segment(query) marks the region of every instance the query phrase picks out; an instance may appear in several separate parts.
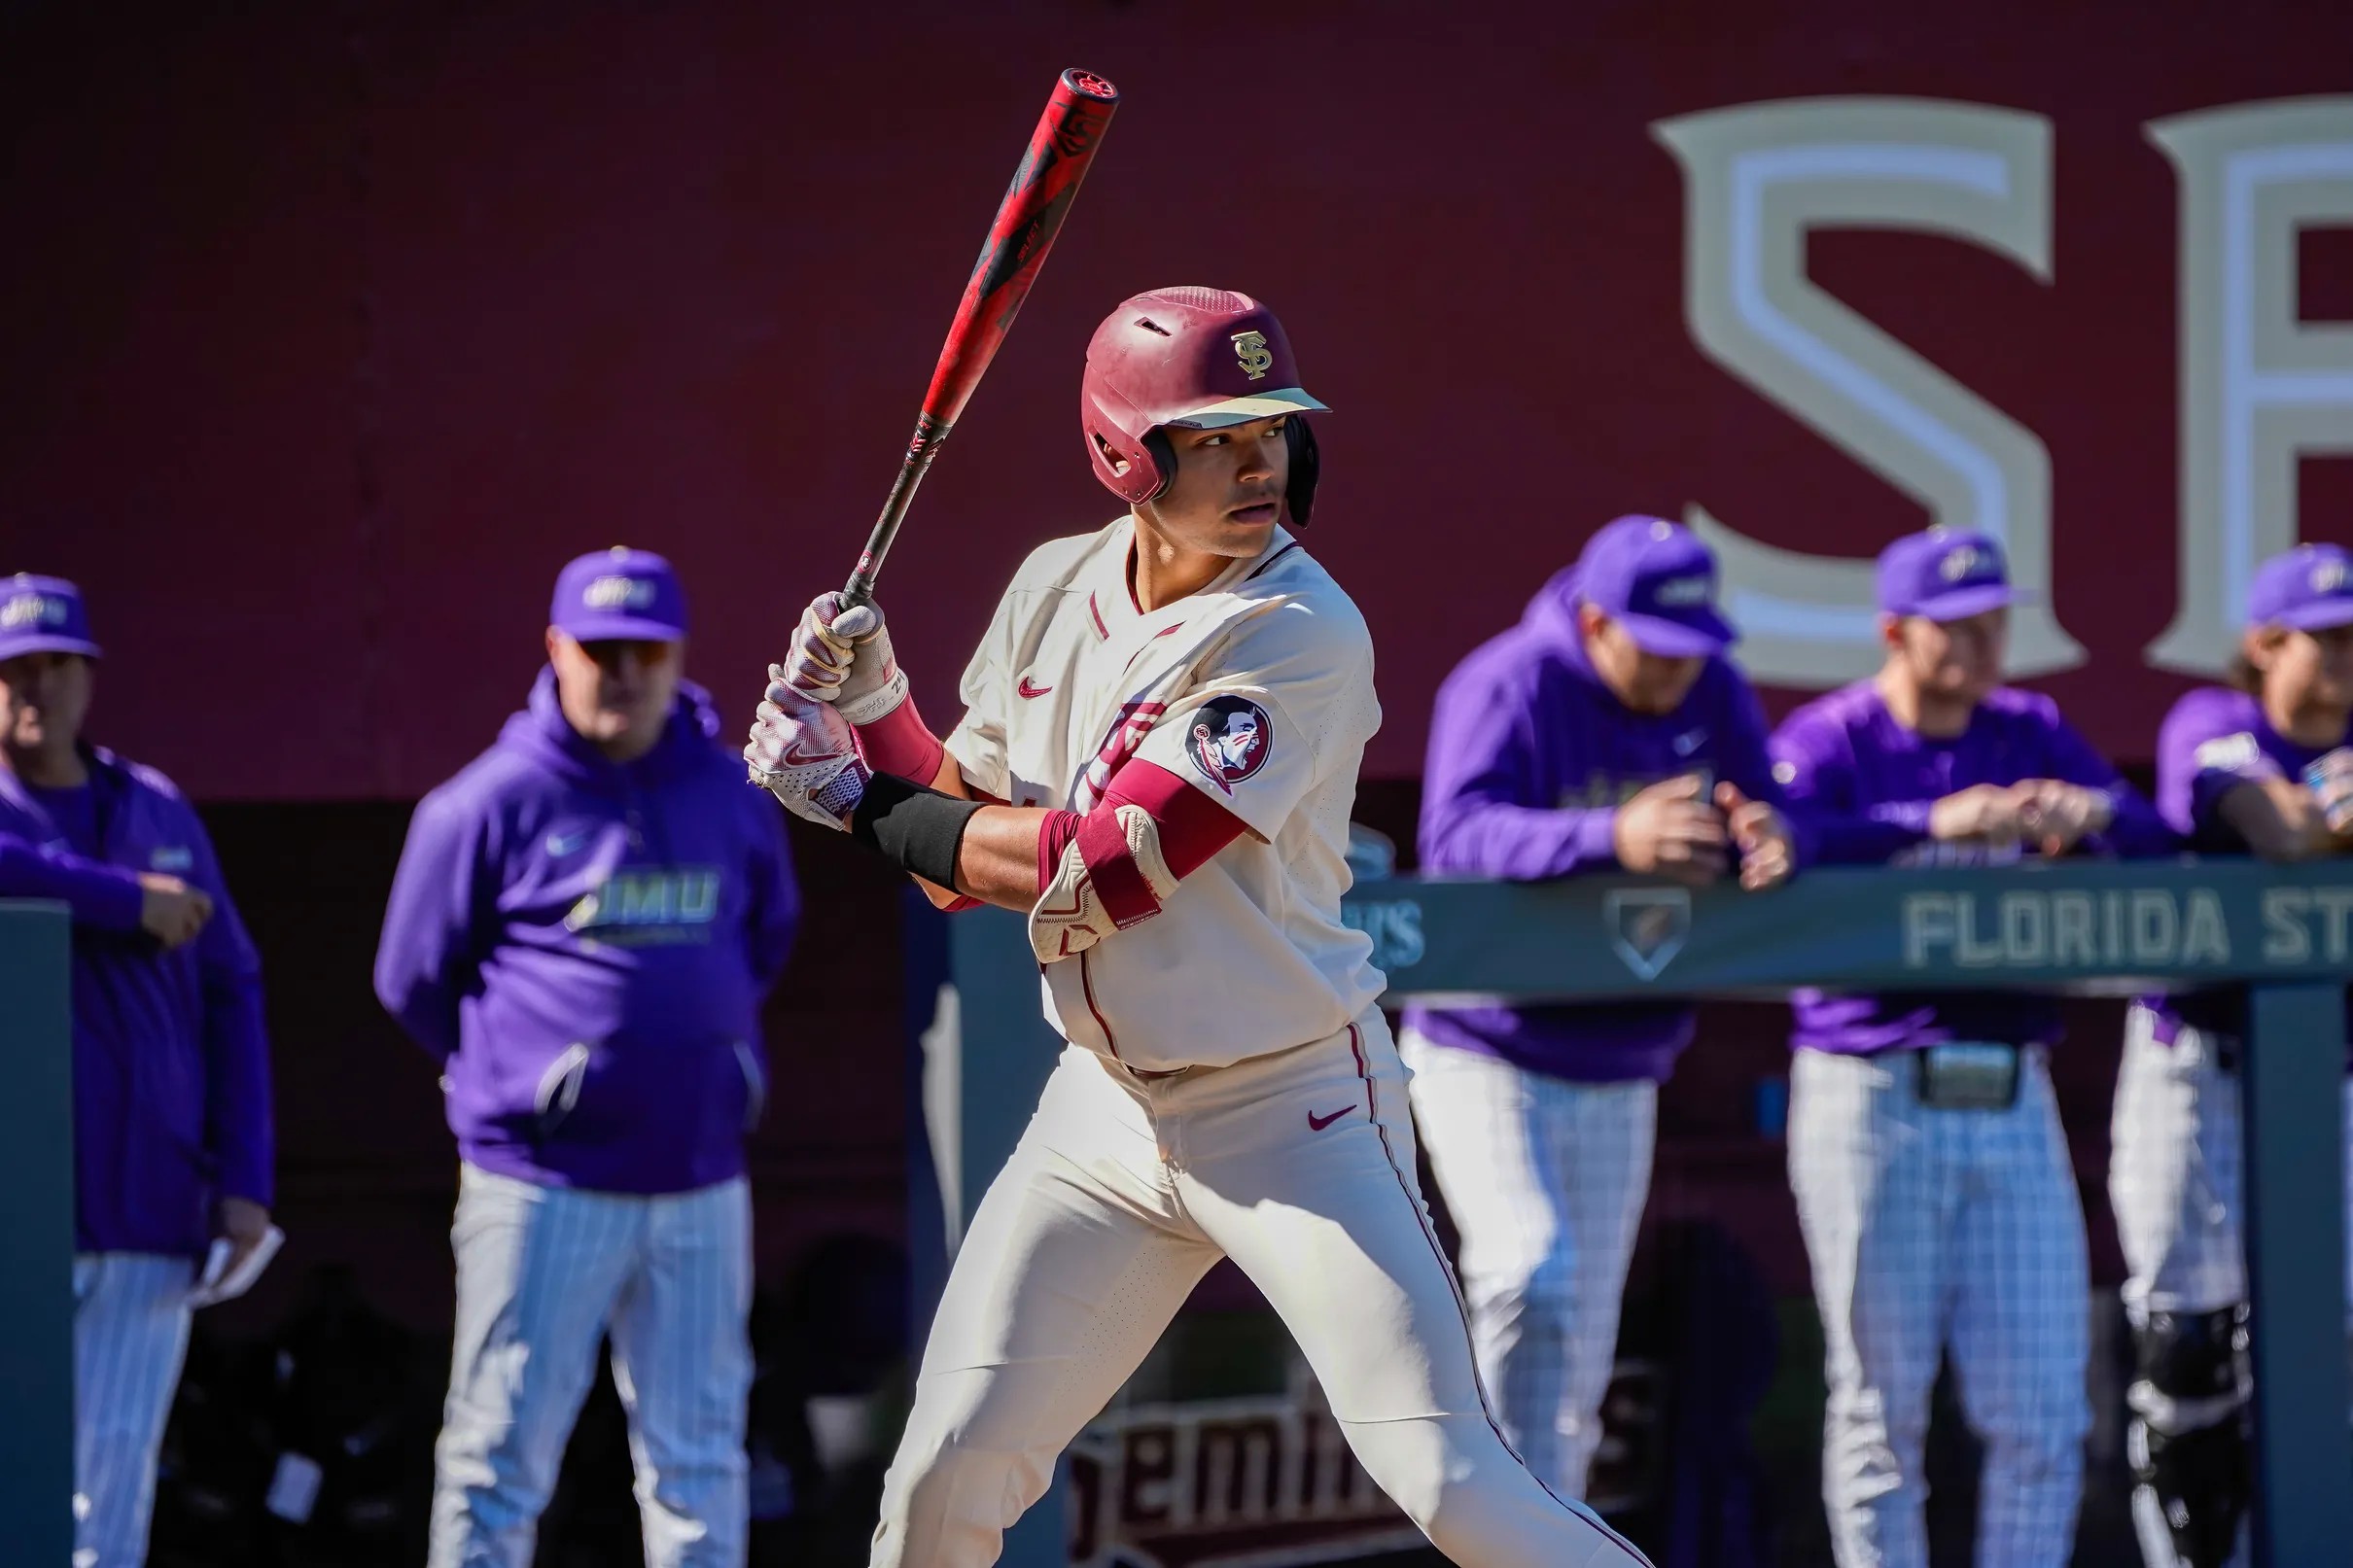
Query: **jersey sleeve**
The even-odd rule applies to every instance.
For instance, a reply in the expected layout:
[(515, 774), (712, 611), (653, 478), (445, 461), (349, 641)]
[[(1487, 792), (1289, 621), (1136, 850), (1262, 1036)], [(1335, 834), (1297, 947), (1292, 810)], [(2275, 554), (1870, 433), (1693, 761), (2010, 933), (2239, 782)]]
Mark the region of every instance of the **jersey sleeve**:
[(944, 747), (972, 789), (1001, 801), (1012, 798), (1008, 766), (1005, 720), (1009, 706), (1006, 674), (1013, 594), (1009, 592), (1000, 603), (988, 629), (964, 673), (959, 688), (966, 712), (944, 740)]
[(1377, 723), (1370, 641), (1359, 623), (1326, 629), (1315, 610), (1296, 604), (1271, 612), (1260, 625), (1244, 629), (1205, 672), (1202, 680), (1158, 714), (1135, 755), (1185, 780), (1236, 818), (1256, 837), (1271, 841), (1303, 800), (1339, 760), (1352, 763)]
[(2265, 752), (2239, 704), (2223, 699), (2227, 694), (2198, 690), (2180, 699), (2161, 725), (2157, 751), (2157, 807), (2169, 828), (2186, 838), (2206, 838), (2218, 832), (2236, 837), (2218, 818), (2218, 805), (2233, 786), (2285, 777), (2276, 762)]

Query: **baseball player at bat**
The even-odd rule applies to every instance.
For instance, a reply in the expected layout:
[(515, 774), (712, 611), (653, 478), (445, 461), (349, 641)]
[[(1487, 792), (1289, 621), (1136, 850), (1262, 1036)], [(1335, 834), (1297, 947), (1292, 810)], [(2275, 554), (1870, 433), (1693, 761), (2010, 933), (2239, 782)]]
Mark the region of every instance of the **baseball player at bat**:
[(265, 1242), (274, 1177), (270, 1085), (258, 956), (230, 899), (208, 836), (192, 806), (165, 776), (82, 739), (99, 655), (81, 592), (65, 579), (22, 575), (0, 580), (0, 896), (55, 899), (71, 908), (75, 1187), (75, 1568), (135, 1568), (146, 1560), (158, 1455), (188, 1343), (195, 1262), (225, 1236), (235, 1269)]
[[(1441, 686), (1431, 723), (1419, 841), (1424, 869), (1519, 881), (1633, 870), (1698, 886), (1735, 875), (1747, 888), (1773, 887), (1793, 872), (1797, 858), (1769, 759), (1764, 713), (1747, 681), (1723, 655), (1737, 634), (1715, 608), (1715, 561), (1685, 528), (1659, 518), (1630, 515), (1607, 524), (1531, 601), (1519, 624), (1471, 652)], [(1538, 1476), (1569, 1495), (1584, 1495), (1614, 1359), (1622, 1293), (1650, 1179), (1658, 1090), (1693, 1034), (1694, 1008), (1677, 1003), (1406, 1009), (1399, 1052), (1411, 1069), (1414, 1116), (1461, 1238), (1461, 1265), (1483, 1372), (1510, 1438)]]
[(452, 1237), (458, 1273), (453, 1357), (431, 1512), (429, 1568), (523, 1568), (605, 1340), (628, 1423), (648, 1568), (740, 1568), (747, 1551), (746, 1408), (750, 1390), (751, 1217), (743, 1146), (768, 1097), (758, 1011), (792, 940), (798, 902), (779, 814), (743, 784), (706, 694), (684, 679), (687, 604), (675, 573), (660, 555), (619, 548), (576, 558), (558, 575), (546, 637), (548, 663), (494, 746), (419, 803), (395, 878), (374, 968), (377, 996), (442, 1066), (447, 1117), (463, 1159)]
[[(1926, 1568), (1921, 1462), (1933, 1381), (1949, 1350), (1967, 1419), (1984, 1445), (1975, 1559), (1985, 1568), (2059, 1568), (2071, 1553), (2088, 1425), (2089, 1270), (2084, 1216), (2046, 1063), (2061, 1029), (2054, 999), (1991, 993), (1835, 995), (1796, 991), (1789, 1167), (1825, 1338), (1828, 1395), (1822, 1484), (1840, 1568)], [(2001, 686), (2009, 606), (2018, 602), (1997, 541), (1979, 532), (1935, 529), (1895, 540), (1879, 558), (1878, 592), (1885, 658), (1879, 674), (1797, 709), (1774, 733), (1772, 750), (1793, 813), (1827, 863), (1987, 864), (2084, 851), (2131, 856), (2171, 854), (2175, 841), (2157, 815), (2063, 719), (2048, 697)]]
[(1370, 637), (1352, 601), (1292, 536), (1308, 524), (1317, 471), (1307, 395), (1281, 324), (1259, 300), (1222, 290), (1178, 287), (1129, 298), (1094, 333), (1081, 385), (1082, 432), (1097, 476), (1131, 508), (1095, 533), (1044, 544), (1018, 570), (963, 679), (964, 716), (939, 740), (917, 712), (877, 606), (841, 613), (832, 594), (813, 603), (760, 707), (747, 754), (755, 778), (807, 819), (844, 831), (933, 887), (942, 904), (992, 903), (1026, 915), (1049, 1020), (1069, 1043), (1018, 1149), (987, 1192), (954, 1262), (885, 1492), (871, 1561), (880, 1568), (978, 1568), (997, 1560), (1003, 1531), (1043, 1492), (1057, 1455), (1133, 1372), (1204, 1272), (1229, 1256), (1253, 1279), (1295, 1336), (1367, 1472), (1453, 1560), (1476, 1568), (1572, 1568), (1644, 1561), (1591, 1513), (1541, 1485), (1503, 1438), (1480, 1385), (1463, 1312), (1418, 1190), (1404, 1073), (1379, 1011), (1369, 940), (1341, 923), (1348, 823), (1362, 749), (1379, 722)]
[[(2240, 1230), (2242, 1153), (2238, 1070), (2246, 1006), (2243, 991), (2145, 997), (2130, 1008), (2113, 1118), (2109, 1192), (2129, 1274), (2123, 1295), (2136, 1348), (2127, 1451), (2135, 1474), (2134, 1518), (2149, 1568), (2216, 1568), (2232, 1559), (2249, 1501), (2247, 1293)], [(2264, 563), (2254, 576), (2234, 683), (2186, 693), (2161, 724), (2157, 752), (2158, 810), (2194, 849), (2290, 861), (2353, 853), (2353, 557), (2335, 545), (2306, 544)], [(2348, 1145), (2353, 1147), (2353, 1080), (2348, 1081), (2344, 1109)]]

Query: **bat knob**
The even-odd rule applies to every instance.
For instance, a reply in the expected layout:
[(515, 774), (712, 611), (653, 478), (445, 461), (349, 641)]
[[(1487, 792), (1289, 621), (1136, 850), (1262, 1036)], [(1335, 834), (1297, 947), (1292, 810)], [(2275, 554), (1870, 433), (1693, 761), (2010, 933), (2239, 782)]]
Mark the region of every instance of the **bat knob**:
[(1063, 72), (1061, 80), (1066, 88), (1076, 94), (1106, 103), (1118, 101), (1118, 90), (1109, 80), (1094, 72), (1072, 67)]

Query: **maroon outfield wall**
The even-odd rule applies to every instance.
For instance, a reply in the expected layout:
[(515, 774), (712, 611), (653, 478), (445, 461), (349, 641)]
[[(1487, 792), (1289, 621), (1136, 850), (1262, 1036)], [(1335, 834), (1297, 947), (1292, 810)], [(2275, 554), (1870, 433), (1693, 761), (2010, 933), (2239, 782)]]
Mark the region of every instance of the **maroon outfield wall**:
[[(206, 799), (412, 798), (477, 749), (529, 679), (547, 581), (569, 552), (626, 540), (673, 553), (696, 597), (696, 671), (746, 704), (796, 604), (843, 576), (883, 492), (982, 228), (1057, 69), (1080, 62), (1113, 77), (1128, 97), (1039, 289), (921, 497), (882, 595), (935, 718), (1000, 583), (1030, 544), (1111, 514), (1084, 468), (1071, 412), (1082, 342), (1111, 301), (1141, 287), (1202, 280), (1257, 291), (1282, 308), (1328, 417), (1326, 504), (1312, 542), (1364, 606), (1380, 643), (1387, 719), (1369, 772), (1413, 775), (1436, 680), (1605, 516), (1701, 504), (1766, 544), (1857, 555), (1927, 516), (1920, 504), (1708, 359), (1684, 319), (1684, 174), (1653, 125), (1728, 105), (1857, 92), (1959, 101), (2049, 118), (2049, 276), (1952, 236), (1829, 225), (1805, 253), (1813, 281), (2038, 437), (2049, 453), (2055, 613), (2090, 661), (2050, 682), (2108, 749), (2140, 756), (2180, 679), (2146, 663), (2176, 604), (2176, 175), (2143, 125), (2195, 110), (2343, 88), (2353, 12), (2317, 5), (1976, 6), (1959, 13), (1865, 5), (1635, 7), (1291, 5), (1216, 15), (1163, 4), (404, 6), (254, 6), (215, 19), (36, 5), (1, 26), (0, 566), (63, 571), (88, 583), (112, 655), (106, 721)], [(2353, 319), (2353, 234), (2306, 228), (2294, 308), (2309, 321)], [(2353, 539), (2353, 464), (2304, 462), (2303, 531)]]

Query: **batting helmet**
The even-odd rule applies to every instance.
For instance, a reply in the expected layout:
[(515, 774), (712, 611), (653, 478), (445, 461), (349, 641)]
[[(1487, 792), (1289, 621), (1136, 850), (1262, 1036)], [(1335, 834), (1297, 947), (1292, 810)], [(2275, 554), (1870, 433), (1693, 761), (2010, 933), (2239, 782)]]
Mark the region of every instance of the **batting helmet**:
[(1170, 426), (1210, 429), (1279, 415), (1290, 415), (1285, 431), (1290, 459), (1285, 503), (1291, 527), (1307, 525), (1317, 475), (1317, 447), (1301, 412), (1327, 408), (1301, 388), (1287, 338), (1272, 311), (1253, 297), (1230, 291), (1186, 287), (1155, 290), (1128, 299), (1099, 326), (1088, 346), (1081, 397), (1082, 426), (1090, 460), (1106, 487), (1131, 504), (1146, 503), (1165, 493), (1174, 478), (1176, 456), (1163, 430)]

